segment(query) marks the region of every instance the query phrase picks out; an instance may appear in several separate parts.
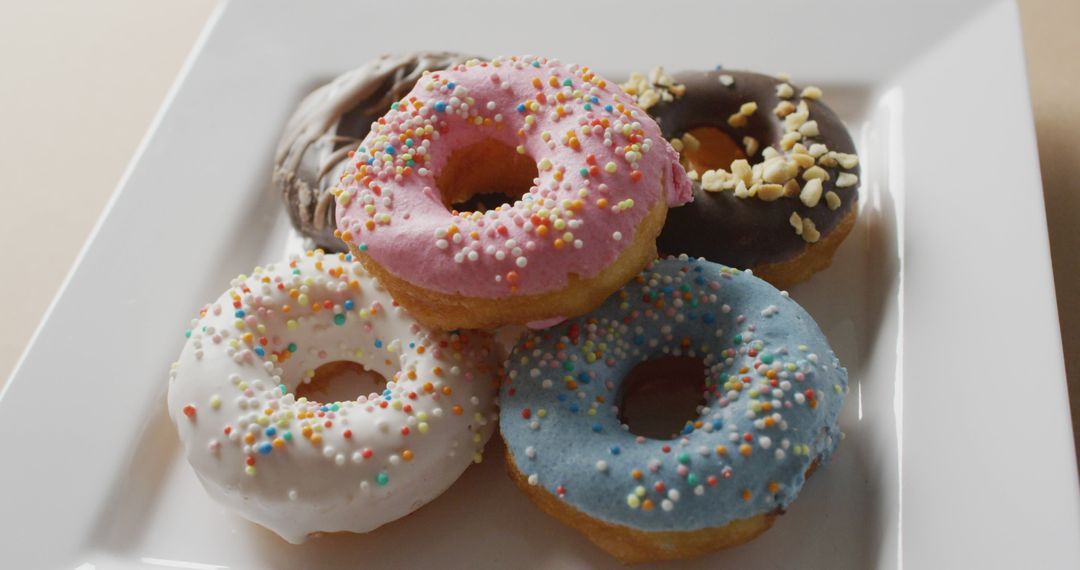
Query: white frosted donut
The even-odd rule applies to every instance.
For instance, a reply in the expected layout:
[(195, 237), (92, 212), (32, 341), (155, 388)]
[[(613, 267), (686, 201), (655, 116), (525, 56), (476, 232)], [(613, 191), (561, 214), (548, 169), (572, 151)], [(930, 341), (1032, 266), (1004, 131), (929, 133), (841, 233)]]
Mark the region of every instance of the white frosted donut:
[[(310, 533), (339, 531), (366, 532), (410, 513), (445, 491), (473, 461), (478, 461), (496, 422), (495, 397), (498, 367), (490, 335), (476, 332), (444, 333), (427, 329), (417, 324), (363, 268), (348, 255), (325, 255), (317, 250), (236, 278), (218, 301), (204, 307), (188, 332), (188, 339), (170, 375), (168, 409), (186, 449), (186, 455), (210, 496), (246, 518), (270, 529), (292, 543), (303, 542)], [(387, 378), (385, 390), (344, 402), (321, 403), (295, 397), (292, 392), (321, 365), (337, 361), (354, 362)]]

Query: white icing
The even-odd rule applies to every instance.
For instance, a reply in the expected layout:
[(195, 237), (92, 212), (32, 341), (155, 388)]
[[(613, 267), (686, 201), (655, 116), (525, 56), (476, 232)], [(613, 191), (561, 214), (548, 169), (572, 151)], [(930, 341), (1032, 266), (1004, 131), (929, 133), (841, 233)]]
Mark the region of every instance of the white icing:
[[(205, 308), (171, 373), (167, 407), (186, 449), (186, 455), (210, 496), (245, 517), (274, 531), (290, 542), (301, 543), (311, 533), (340, 531), (367, 532), (413, 511), (445, 491), (481, 452), (495, 425), (495, 378), (498, 366), (491, 337), (483, 333), (450, 334), (423, 329), (358, 264), (343, 256), (315, 253), (294, 258), (298, 276), (288, 262), (257, 269), (251, 277), (234, 279), (231, 289)], [(327, 362), (352, 361), (385, 377), (392, 398), (383, 409), (381, 393), (344, 402), (318, 416), (319, 409), (291, 394), (310, 372)], [(261, 337), (267, 338), (267, 357), (295, 343), (297, 350), (279, 364), (255, 354)], [(333, 308), (314, 311), (309, 305), (330, 299)], [(304, 436), (305, 425), (322, 439), (316, 442)], [(241, 300), (244, 317), (236, 318), (234, 300)], [(344, 324), (335, 324), (334, 315), (345, 314)], [(283, 441), (286, 430), (292, 434), (292, 441)], [(254, 457), (253, 471), (245, 462)], [(299, 418), (311, 410), (315, 417)], [(260, 452), (269, 443), (270, 453)]]

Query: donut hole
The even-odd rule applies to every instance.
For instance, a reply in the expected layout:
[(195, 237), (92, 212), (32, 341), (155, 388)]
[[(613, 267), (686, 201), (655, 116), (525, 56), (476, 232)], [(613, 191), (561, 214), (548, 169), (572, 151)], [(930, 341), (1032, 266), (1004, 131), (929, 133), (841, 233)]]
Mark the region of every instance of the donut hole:
[(521, 196), (514, 196), (501, 192), (481, 192), (473, 195), (467, 199), (450, 205), (452, 210), (458, 212), (483, 212), (494, 209), (499, 206), (504, 205), (511, 205)]
[(536, 162), (529, 155), (518, 153), (513, 147), (492, 139), (486, 139), (473, 145), (454, 150), (436, 177), (436, 183), (445, 206), (452, 211), (462, 213), (491, 210), (504, 205), (511, 205), (529, 191), (538, 177)]
[(730, 170), (731, 163), (735, 160), (748, 158), (741, 144), (733, 139), (727, 132), (715, 127), (697, 127), (686, 132), (700, 143), (691, 149), (691, 145), (685, 145), (680, 154), (683, 165), (688, 171), (693, 170), (701, 174), (708, 170), (714, 170), (719, 169)]
[(686, 425), (699, 417), (701, 407), (706, 405), (705, 392), (706, 366), (701, 358), (664, 356), (640, 363), (633, 368), (624, 379), (616, 398), (619, 420), (633, 434), (656, 440), (669, 440), (678, 437)]
[(364, 367), (358, 363), (350, 361), (334, 361), (322, 365), (314, 370), (314, 375), (309, 382), (302, 382), (293, 393), (297, 398), (304, 397), (311, 401), (327, 403), (354, 400), (361, 396), (382, 392), (388, 382), (382, 374)]

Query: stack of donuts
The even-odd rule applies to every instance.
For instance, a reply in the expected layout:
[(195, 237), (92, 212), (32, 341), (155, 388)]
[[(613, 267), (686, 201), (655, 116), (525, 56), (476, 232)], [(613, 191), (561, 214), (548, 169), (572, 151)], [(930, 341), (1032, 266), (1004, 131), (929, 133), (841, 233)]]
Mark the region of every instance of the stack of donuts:
[[(380, 57), (309, 94), (287, 125), (275, 161), (274, 179), (296, 230), (313, 242), (313, 249), (242, 274), (189, 324), (184, 348), (170, 373), (168, 406), (190, 462), (211, 497), (294, 544), (320, 532), (368, 532), (416, 510), (448, 488), (482, 453), (496, 426), (505, 446), (509, 476), (536, 505), (625, 563), (686, 558), (746, 542), (767, 529), (798, 495), (808, 476), (829, 460), (841, 437), (836, 421), (847, 390), (847, 374), (811, 316), (782, 290), (824, 269), (855, 222), (860, 170), (852, 139), (815, 87), (796, 88), (787, 78), (724, 70), (636, 75), (620, 86), (589, 67), (533, 56), (480, 60), (449, 52)], [(631, 425), (665, 413), (659, 401), (637, 406), (630, 395), (643, 373), (661, 393), (688, 385), (696, 404), (678, 428), (650, 434)], [(370, 393), (339, 401), (318, 401), (299, 392), (327, 369), (348, 362), (385, 379)]]

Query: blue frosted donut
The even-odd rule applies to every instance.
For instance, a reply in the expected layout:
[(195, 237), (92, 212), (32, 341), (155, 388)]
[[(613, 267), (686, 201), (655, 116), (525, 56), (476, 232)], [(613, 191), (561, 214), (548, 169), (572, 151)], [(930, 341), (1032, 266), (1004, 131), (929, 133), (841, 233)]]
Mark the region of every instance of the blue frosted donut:
[[(764, 531), (798, 494), (809, 470), (828, 459), (841, 438), (836, 421), (847, 390), (847, 375), (812, 317), (785, 294), (750, 274), (706, 261), (680, 257), (655, 262), (592, 313), (523, 337), (507, 361), (508, 378), (502, 389), (501, 433), (506, 443), (510, 474), (542, 509), (586, 534), (591, 540), (625, 562), (683, 558), (744, 542)], [(699, 357), (705, 365), (705, 404), (674, 440), (650, 439), (632, 434), (619, 418), (620, 389), (627, 374), (639, 363), (667, 356)]]

